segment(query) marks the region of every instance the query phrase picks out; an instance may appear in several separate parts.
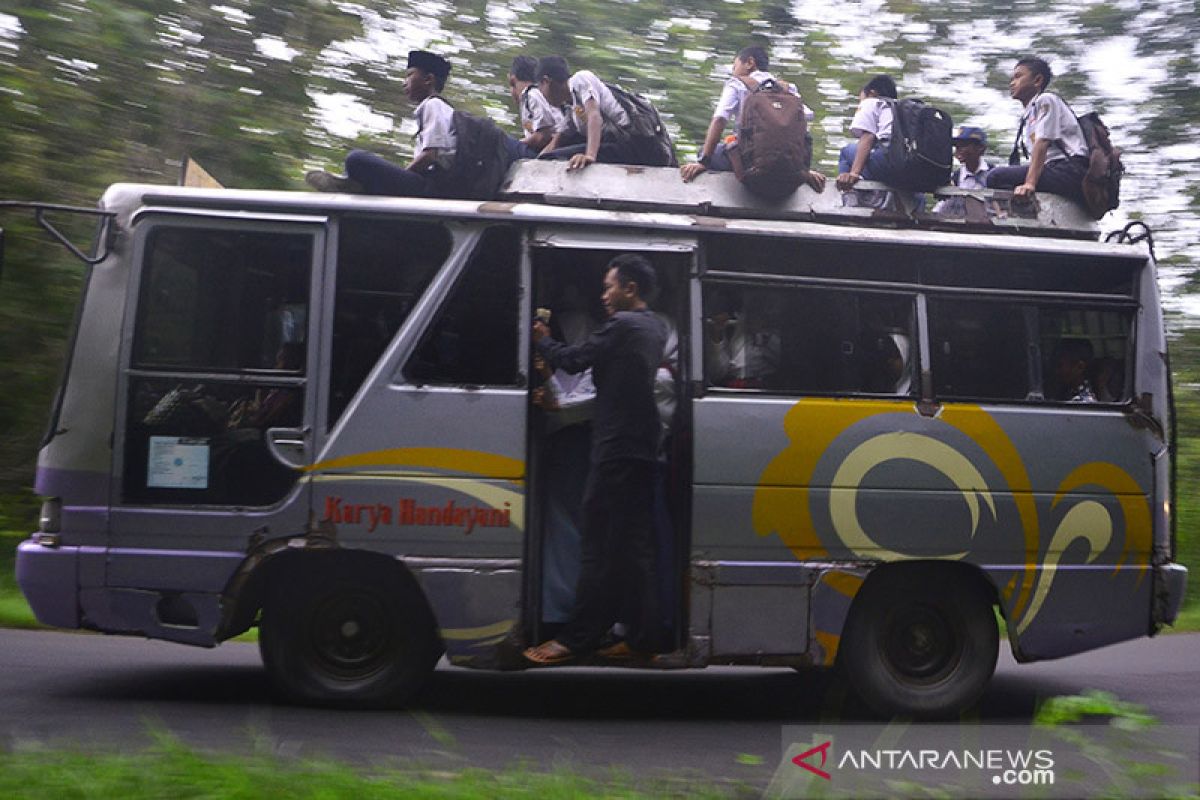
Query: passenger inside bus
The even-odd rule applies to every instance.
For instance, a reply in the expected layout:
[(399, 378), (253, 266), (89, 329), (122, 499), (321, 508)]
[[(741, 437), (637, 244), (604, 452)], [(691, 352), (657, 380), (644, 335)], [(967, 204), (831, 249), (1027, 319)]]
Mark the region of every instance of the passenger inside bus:
[[(544, 440), (544, 517), (542, 543), (542, 621), (550, 625), (560, 625), (568, 620), (575, 598), (576, 584), (579, 576), (583, 494), (590, 468), (591, 417), (595, 394), (591, 368), (572, 375), (563, 369), (553, 370), (540, 355), (534, 354), (534, 365), (540, 385), (531, 392), (531, 401), (539, 409)], [(561, 287), (550, 303), (549, 323), (554, 337), (569, 344), (579, 344), (594, 330), (598, 321), (578, 284), (571, 282)]]
[(713, 294), (707, 310), (705, 348), (705, 370), (707, 380), (713, 385), (730, 388), (753, 389), (771, 388), (779, 368), (781, 351), (777, 295), (765, 290), (732, 290)]
[[(553, 637), (568, 618), (573, 607), (580, 568), (580, 546), (584, 488), (588, 478), (591, 441), (590, 409), (595, 390), (589, 372), (571, 375), (561, 370), (551, 370), (534, 354), (535, 378), (530, 400), (536, 407), (534, 435), (540, 441), (538, 470), (542, 515), (541, 637)], [(684, 295), (672, 279), (677, 272), (655, 264), (659, 286), (648, 302), (667, 333), (662, 359), (655, 376), (654, 397), (663, 431), (653, 477), (654, 578), (664, 633), (669, 641), (675, 636), (680, 612), (680, 577), (676, 562), (682, 551), (676, 542), (681, 458), (675, 449), (685, 440), (675, 437), (680, 373), (679, 340), (675, 324)], [(547, 254), (535, 261), (550, 268), (538, 269), (534, 305), (548, 310), (554, 338), (568, 342), (584, 339), (599, 323), (599, 291), (603, 269), (614, 253), (602, 251), (574, 251), (568, 262), (564, 254)], [(616, 641), (628, 633), (632, 615), (626, 610), (609, 635)]]
[(1087, 377), (1089, 365), (1095, 352), (1090, 340), (1079, 338), (1063, 338), (1059, 343), (1053, 360), (1055, 385), (1054, 399), (1071, 402), (1096, 402), (1097, 398)]

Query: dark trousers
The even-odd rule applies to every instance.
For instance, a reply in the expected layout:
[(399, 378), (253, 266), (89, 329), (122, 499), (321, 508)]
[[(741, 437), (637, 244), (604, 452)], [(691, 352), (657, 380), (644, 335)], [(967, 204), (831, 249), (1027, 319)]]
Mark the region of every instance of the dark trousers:
[[(598, 163), (621, 164), (639, 164), (639, 159), (628, 142), (619, 142), (604, 136), (596, 158)], [(576, 141), (576, 142), (560, 146), (554, 150), (542, 154), (537, 157), (544, 160), (567, 160), (577, 154), (586, 153), (586, 141)]]
[(620, 620), (629, 626), (627, 640), (635, 650), (650, 652), (660, 650), (662, 637), (658, 590), (654, 572), (655, 552), (654, 506), (655, 466), (653, 462), (633, 459), (621, 459), (593, 464), (585, 493), (581, 569), (571, 618), (555, 638), (576, 653), (586, 653), (596, 649), (614, 623)]
[[(1045, 164), (1035, 190), (1060, 195), (1083, 203), (1082, 182), (1088, 168), (1088, 159), (1082, 156), (1075, 156), (1049, 161)], [(1003, 189), (1012, 189), (1024, 183), (1028, 172), (1028, 164), (1023, 165), (995, 167), (987, 173), (986, 184), (988, 188)]]
[(388, 161), (380, 156), (365, 150), (353, 150), (347, 156), (345, 162), (346, 175), (361, 185), (365, 193), (371, 195), (425, 197), (432, 196), (434, 188), (432, 180), (428, 177)]
[[(416, 197), (431, 197), (437, 194), (438, 186), (437, 182), (438, 172), (436, 168), (424, 174), (414, 172), (368, 151), (352, 150), (345, 159), (345, 172), (348, 177), (358, 182), (369, 195)], [(535, 158), (538, 153), (513, 137), (505, 136), (503, 142), (508, 165), (521, 158)]]

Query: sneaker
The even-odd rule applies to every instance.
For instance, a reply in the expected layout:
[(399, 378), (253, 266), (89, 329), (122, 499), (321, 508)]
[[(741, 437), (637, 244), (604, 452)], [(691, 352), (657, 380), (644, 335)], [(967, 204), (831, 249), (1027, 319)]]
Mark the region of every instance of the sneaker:
[(305, 178), (306, 183), (319, 192), (336, 193), (363, 193), (363, 188), (361, 184), (354, 180), (344, 176), (339, 176), (323, 170), (314, 170), (306, 173)]

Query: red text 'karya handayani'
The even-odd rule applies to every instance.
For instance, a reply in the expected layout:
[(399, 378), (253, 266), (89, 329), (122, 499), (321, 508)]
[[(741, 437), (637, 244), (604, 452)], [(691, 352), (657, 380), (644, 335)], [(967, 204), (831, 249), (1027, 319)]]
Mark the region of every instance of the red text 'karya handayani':
[(420, 505), (416, 500), (405, 498), (398, 500), (394, 506), (382, 503), (348, 503), (340, 496), (326, 496), (322, 521), (337, 524), (365, 525), (370, 533), (380, 526), (436, 526), (460, 528), (466, 534), (471, 534), (476, 527), (511, 527), (511, 505), (505, 501), (503, 508), (458, 505), (453, 499), (442, 505)]

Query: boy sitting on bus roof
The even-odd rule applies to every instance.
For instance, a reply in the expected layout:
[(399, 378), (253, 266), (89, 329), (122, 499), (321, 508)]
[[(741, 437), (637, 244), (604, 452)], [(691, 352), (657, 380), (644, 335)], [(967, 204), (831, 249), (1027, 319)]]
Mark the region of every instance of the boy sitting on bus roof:
[(517, 56), (513, 60), (508, 79), (511, 96), (519, 111), (523, 135), (519, 142), (520, 158), (536, 158), (551, 140), (563, 117), (562, 111), (550, 103), (537, 85), (537, 59), (531, 56)]
[(895, 100), (898, 96), (896, 84), (892, 78), (886, 75), (877, 75), (870, 79), (859, 93), (860, 103), (851, 124), (851, 134), (858, 140), (843, 147), (840, 152), (838, 174), (836, 181), (837, 187), (844, 192), (850, 191), (859, 180), (888, 182), (886, 151), (892, 134), (893, 118), (892, 105), (887, 100)]
[(417, 124), (415, 143), (416, 156), (406, 169), (370, 152), (362, 150), (352, 150), (345, 159), (346, 176), (340, 176), (319, 170), (306, 173), (306, 183), (319, 191), (426, 197), (433, 195), (439, 173), (448, 170), (454, 158), (457, 139), (453, 119), (453, 108), (440, 96), (452, 66), (443, 57), (428, 51), (409, 51), (404, 91), (409, 100), (417, 105), (414, 114)]
[(555, 55), (540, 58), (536, 72), (541, 92), (551, 103), (564, 109), (564, 115), (541, 156), (548, 158), (568, 159), (567, 170), (578, 170), (598, 161), (605, 163), (637, 163), (637, 156), (626, 144), (629, 138), (621, 139), (614, 129), (627, 129), (630, 124), (629, 116), (608, 87), (591, 71), (581, 70), (571, 74), (567, 61), (562, 56)]
[[(1009, 85), (1011, 97), (1023, 103), (1024, 110), (1008, 166), (995, 168), (987, 175), (988, 188), (1011, 189), (1015, 197), (1030, 197), (1037, 191), (1045, 191), (1083, 202), (1082, 184), (1089, 165), (1089, 150), (1081, 128), (1073, 112), (1062, 99), (1046, 90), (1052, 78), (1051, 68), (1045, 60), (1035, 57), (1027, 57), (1019, 60), (1014, 68)], [(1019, 165), (1021, 151), (1030, 159), (1027, 165)]]
[[(798, 97), (799, 93), (794, 85), (778, 81), (769, 70), (769, 58), (765, 48), (750, 45), (738, 52), (731, 69), (732, 75), (725, 83), (717, 103), (697, 162), (684, 165), (680, 168), (682, 180), (689, 182), (705, 171), (735, 171), (731, 157), (735, 155), (742, 103), (751, 91), (745, 79), (759, 85), (767, 81), (775, 81), (786, 88), (789, 93)], [(808, 183), (817, 193), (823, 190), (826, 179), (822, 173), (810, 169)], [(721, 135), (730, 120), (733, 124), (733, 134), (722, 141)], [(805, 106), (805, 115), (810, 124), (814, 117), (812, 110)], [(811, 135), (808, 151), (811, 155)]]

